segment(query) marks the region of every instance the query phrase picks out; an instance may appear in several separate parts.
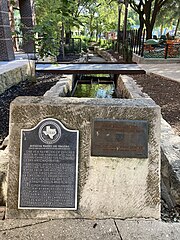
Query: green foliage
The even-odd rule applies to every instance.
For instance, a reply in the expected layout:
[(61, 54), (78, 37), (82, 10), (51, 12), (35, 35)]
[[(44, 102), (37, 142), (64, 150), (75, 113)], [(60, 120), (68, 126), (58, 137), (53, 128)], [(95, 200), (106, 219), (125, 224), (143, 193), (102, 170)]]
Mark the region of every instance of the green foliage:
[(175, 25), (176, 25), (178, 20), (180, 17), (180, 2), (179, 0), (177, 1), (171, 1), (167, 2), (167, 4), (162, 7), (161, 10), (157, 16), (156, 26), (172, 27), (170, 26)]
[(113, 47), (112, 42), (111, 40), (101, 39), (99, 42), (100, 47), (106, 50), (112, 49), (112, 45)]
[(145, 25), (147, 32), (147, 38), (152, 38), (152, 31), (156, 21), (158, 14), (160, 17), (161, 12), (163, 12), (163, 9), (172, 9), (174, 12), (174, 7), (172, 6), (179, 4), (179, 0), (150, 0), (152, 1), (147, 0), (141, 1), (143, 0), (129, 0), (130, 5), (134, 10), (134, 11), (138, 13), (139, 16), (140, 26), (142, 30)]
[(41, 58), (49, 56), (57, 56), (59, 49), (59, 41), (56, 32), (51, 30), (54, 29), (54, 25), (52, 21), (44, 21), (43, 25), (36, 25), (33, 30), (34, 31), (36, 50)]
[[(88, 41), (99, 41), (99, 35), (117, 30), (118, 14), (118, 0), (99, 0), (95, 1), (91, 0), (86, 1), (84, 0), (76, 0), (78, 1), (70, 0), (36, 0), (35, 2), (37, 26), (33, 30), (40, 39), (37, 41), (39, 50), (41, 55), (56, 55), (61, 43), (61, 48), (64, 48), (66, 52), (73, 50), (65, 45), (65, 33), (78, 29), (78, 31), (85, 35), (84, 39), (81, 35), (83, 52), (87, 50)], [(129, 0), (129, 10), (127, 28), (129, 29), (131, 25), (138, 25), (138, 21), (140, 21), (142, 29), (145, 25), (149, 32), (151, 32), (155, 23), (155, 20), (161, 10), (165, 9), (168, 4), (175, 6), (179, 0), (150, 0), (152, 1), (144, 0)], [(100, 45), (106, 49), (112, 48), (112, 43), (110, 42), (100, 41)], [(125, 7), (122, 3), (121, 26), (121, 30), (123, 26)], [(79, 51), (78, 43), (73, 46), (75, 52)]]

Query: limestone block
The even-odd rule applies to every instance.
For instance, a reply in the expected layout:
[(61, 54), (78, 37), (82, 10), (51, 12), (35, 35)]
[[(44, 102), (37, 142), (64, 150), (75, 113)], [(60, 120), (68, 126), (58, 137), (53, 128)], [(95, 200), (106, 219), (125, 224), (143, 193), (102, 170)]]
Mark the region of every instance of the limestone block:
[(175, 134), (170, 125), (162, 118), (161, 121), (161, 138), (162, 158), (162, 177), (166, 186), (167, 189), (177, 205), (180, 205), (180, 137), (176, 135)]
[(71, 76), (67, 75), (63, 75), (63, 78), (62, 76), (58, 82), (57, 82), (55, 86), (54, 86), (48, 91), (43, 95), (46, 97), (63, 97), (67, 96), (68, 93), (72, 91), (72, 77), (74, 76), (70, 75)]
[(8, 150), (6, 147), (6, 150), (0, 150), (0, 206), (5, 206), (5, 205), (7, 198), (7, 176), (8, 162), (9, 158), (8, 160)]
[(2, 94), (5, 90), (18, 83), (28, 78), (32, 78), (33, 79), (35, 75), (35, 66), (33, 61), (30, 61), (25, 60), (21, 61), (14, 61), (14, 64), (11, 62), (4, 67), (2, 71), (0, 68), (0, 94)]
[(142, 92), (140, 88), (131, 77), (124, 75), (120, 75), (118, 79), (117, 86), (117, 90), (121, 97), (124, 98), (129, 99), (142, 98), (148, 98), (148, 95)]
[[(6, 218), (122, 218), (120, 219), (137, 217), (160, 219), (160, 107), (155, 104), (151, 99), (102, 99), (68, 98), (27, 97), (26, 97), (19, 97), (11, 103), (10, 124), (9, 166), (8, 179), (8, 192)], [(56, 210), (18, 209), (19, 164), (20, 154), (20, 130), (34, 127), (42, 120), (50, 117), (59, 120), (67, 129), (79, 130), (80, 135), (79, 150), (78, 192), (78, 209), (74, 211)], [(95, 119), (128, 120), (146, 120), (148, 123), (148, 158), (123, 158), (113, 157), (91, 156), (91, 146), (93, 127), (93, 122)]]
[(94, 48), (96, 53), (106, 60), (106, 61), (113, 62), (117, 62), (117, 60), (109, 53), (103, 49), (96, 46)]

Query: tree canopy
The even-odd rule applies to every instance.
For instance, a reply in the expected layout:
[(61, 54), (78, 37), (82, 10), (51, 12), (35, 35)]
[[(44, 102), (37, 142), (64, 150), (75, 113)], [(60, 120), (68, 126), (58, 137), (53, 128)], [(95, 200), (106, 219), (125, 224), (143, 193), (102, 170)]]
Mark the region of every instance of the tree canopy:
[(165, 18), (170, 20), (170, 14), (169, 14), (171, 11), (172, 15), (171, 16), (176, 16), (174, 15), (175, 11), (177, 14), (178, 5), (179, 7), (180, 0), (129, 0), (130, 5), (139, 16), (140, 27), (141, 31), (145, 25), (147, 32), (147, 39), (152, 38), (152, 32), (156, 22), (159, 16), (163, 16), (161, 15), (166, 12), (166, 16), (167, 14), (169, 17)]
[(145, 26), (147, 33), (147, 38), (152, 38), (152, 31), (156, 23), (163, 21), (162, 14), (166, 15), (168, 20), (173, 16), (177, 21), (179, 17), (179, 6), (180, 0), (126, 0), (122, 1), (116, 0), (77, 0), (35, 0), (36, 18), (36, 24), (35, 31), (39, 33), (40, 36), (50, 41), (49, 39), (64, 39), (65, 35), (71, 35), (71, 30), (77, 29), (86, 36), (91, 37), (96, 33), (96, 37), (102, 33), (109, 32), (117, 32), (118, 26), (118, 6), (122, 6), (121, 28), (122, 28), (125, 11), (125, 3), (129, 3), (129, 14), (127, 19), (129, 24), (128, 26), (138, 24), (137, 19), (138, 17), (141, 32)]

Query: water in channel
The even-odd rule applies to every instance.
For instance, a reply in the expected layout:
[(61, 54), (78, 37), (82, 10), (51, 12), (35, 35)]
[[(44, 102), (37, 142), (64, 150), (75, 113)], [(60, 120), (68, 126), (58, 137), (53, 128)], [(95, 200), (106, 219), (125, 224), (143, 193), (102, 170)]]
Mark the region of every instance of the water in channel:
[(75, 97), (77, 97), (82, 98), (80, 97), (89, 98), (114, 98), (115, 96), (115, 86), (114, 82), (113, 77), (108, 74), (93, 74), (91, 75), (80, 75), (78, 80), (77, 80), (75, 88), (72, 95)]
[(76, 97), (96, 98), (112, 98), (114, 97), (114, 93), (115, 89), (114, 84), (97, 84), (93, 83), (95, 84), (77, 84), (77, 86), (75, 92), (73, 96)]

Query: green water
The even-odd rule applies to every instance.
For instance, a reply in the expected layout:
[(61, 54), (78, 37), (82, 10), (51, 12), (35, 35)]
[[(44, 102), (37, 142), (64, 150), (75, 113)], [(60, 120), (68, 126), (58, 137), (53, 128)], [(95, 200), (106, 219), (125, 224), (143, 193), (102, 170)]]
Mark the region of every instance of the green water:
[(114, 94), (114, 85), (112, 84), (78, 84), (74, 94), (74, 97), (78, 97), (93, 98), (112, 98)]

